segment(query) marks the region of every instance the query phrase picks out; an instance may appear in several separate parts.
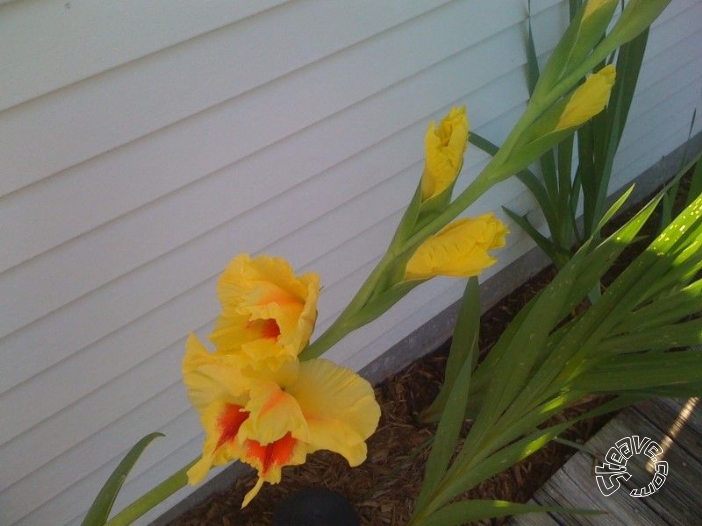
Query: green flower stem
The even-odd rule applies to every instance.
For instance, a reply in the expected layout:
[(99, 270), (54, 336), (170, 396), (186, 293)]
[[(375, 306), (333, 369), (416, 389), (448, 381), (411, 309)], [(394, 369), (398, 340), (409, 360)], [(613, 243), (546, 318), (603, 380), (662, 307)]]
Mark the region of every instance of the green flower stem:
[(148, 492), (132, 503), (106, 522), (105, 526), (127, 526), (129, 525), (176, 492), (187, 485), (187, 472), (200, 458), (199, 456), (195, 459)]
[(349, 304), (339, 316), (326, 331), (311, 344), (305, 348), (299, 356), (301, 361), (317, 358), (332, 347), (348, 334), (359, 327), (354, 321), (373, 293), (377, 290), (377, 286), (384, 278), (394, 259), (394, 254), (388, 251), (374, 269)]
[(404, 253), (415, 249), (419, 244), (445, 226), (479, 198), (492, 186), (515, 172), (502, 175), (504, 162), (508, 156), (508, 152), (518, 141), (521, 135), (542, 111), (534, 104), (530, 104), (500, 150), (475, 180), (441, 213), (405, 240), (401, 241), (395, 235), (389, 248), (347, 307), (326, 331), (300, 354), (300, 360), (314, 359), (320, 356), (348, 334), (365, 323), (358, 324), (357, 320), (365, 318), (361, 312), (375, 293), (383, 291), (379, 287), (388, 277), (397, 258)]
[(520, 143), (525, 133), (544, 112), (575, 87), (579, 81), (621, 43), (610, 35), (584, 60), (551, 88), (542, 95), (531, 98), (525, 111), (508, 136), (499, 150), (480, 174), (463, 192), (438, 215), (403, 241), (400, 236), (395, 235), (388, 250), (351, 302), (329, 329), (299, 355), (302, 360), (317, 358), (352, 331), (361, 326), (354, 322), (373, 295), (382, 290), (382, 286), (387, 279), (397, 257), (406, 252), (414, 249), (422, 242), (448, 224), (486, 192), (490, 187), (514, 175), (536, 159), (528, 158), (520, 159), (516, 162), (510, 159), (515, 149)]

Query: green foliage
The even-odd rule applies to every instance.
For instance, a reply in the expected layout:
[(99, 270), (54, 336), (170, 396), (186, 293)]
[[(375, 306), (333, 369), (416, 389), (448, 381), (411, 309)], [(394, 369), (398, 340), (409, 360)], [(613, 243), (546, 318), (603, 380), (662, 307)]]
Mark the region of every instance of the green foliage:
[[(480, 517), (529, 512), (532, 508), (493, 501), (445, 505), (461, 491), (526, 456), (562, 431), (571, 423), (535, 430), (537, 425), (576, 399), (577, 391), (557, 397), (552, 389), (540, 392), (563, 371), (544, 361), (547, 356), (561, 357), (567, 350), (560, 344), (578, 331), (568, 329), (574, 321), (557, 330), (553, 329), (587, 293), (625, 243), (626, 231), (616, 241), (585, 250), (571, 268), (558, 277), (551, 289), (522, 311), (490, 356), (475, 371), (477, 331), (477, 283), (470, 280), (461, 319), (475, 319), (457, 332), (448, 381), (432, 411), (443, 416), (436, 441), (443, 446), (433, 450), (426, 486), (417, 509), (416, 524), (456, 524), (460, 517)], [(387, 250), (349, 305), (328, 329), (299, 355), (300, 360), (317, 358), (352, 331), (380, 316), (422, 281), (400, 282), (404, 265), (420, 244), (450, 223), (493, 186), (516, 174), (531, 188), (553, 223), (574, 215), (573, 197), (561, 192), (570, 191), (570, 154), (573, 128), (561, 129), (551, 121), (567, 104), (583, 78), (619, 47), (638, 38), (671, 0), (631, 0), (608, 35), (604, 35), (617, 1), (607, 0), (586, 18), (584, 7), (576, 11), (572, 24), (554, 51), (541, 77), (529, 84), (533, 94), (526, 109), (500, 148), (492, 147), (493, 159), (458, 196), (453, 196), (453, 183), (433, 204), (421, 203), (419, 186)], [(127, 525), (186, 484), (186, 472), (197, 458), (133, 503), (105, 524)], [(84, 525), (104, 525), (118, 490), (139, 455), (155, 435), (150, 435), (136, 446), (105, 485)], [(460, 434), (462, 417), (466, 412), (479, 414), (464, 448), (453, 462), (447, 453)], [(543, 155), (549, 156), (543, 163), (561, 171), (543, 187), (527, 167)], [(668, 392), (683, 391), (680, 385), (667, 384), (656, 388)], [(617, 143), (621, 133), (617, 127), (606, 143)], [(534, 72), (535, 52), (531, 49), (530, 69)], [(625, 112), (621, 110), (611, 118), (616, 124)], [(546, 383), (534, 383), (533, 372)], [(611, 410), (618, 404), (611, 404), (597, 411)], [(597, 162), (607, 166), (607, 156)], [(636, 385), (636, 395), (646, 386)], [(556, 154), (546, 152), (559, 145)], [(598, 213), (592, 225), (601, 223)], [(696, 387), (685, 383), (686, 392)], [(675, 311), (684, 310), (681, 301)], [(579, 178), (587, 184), (587, 174)], [(473, 142), (482, 140), (473, 134)]]
[[(699, 396), (702, 392), (702, 353), (695, 346), (702, 344), (702, 321), (697, 317), (702, 311), (702, 196), (693, 201), (622, 273), (593, 305), (587, 303), (587, 296), (622, 251), (639, 237), (640, 231), (660, 201), (661, 194), (622, 227), (603, 241), (589, 240), (565, 265), (553, 281), (518, 314), (481, 364), (470, 373), (466, 368), (474, 351), (471, 347), (446, 402), (437, 432), (443, 452), (433, 448), (427, 468), (425, 483), (412, 520), (413, 525), (460, 524), (458, 509), (466, 516), (500, 517), (496, 502), (489, 516), (486, 501), (452, 503), (457, 496), (543, 447), (577, 420), (621, 408), (643, 398), (655, 396)], [(613, 400), (573, 420), (548, 424), (551, 417), (593, 393), (616, 395)], [(449, 466), (447, 461), (460, 441), (456, 432), (464, 407), (474, 422)], [(475, 294), (466, 294), (464, 302), (476, 302)], [(603, 215), (613, 216), (614, 208)]]
[[(698, 152), (691, 160), (688, 160), (688, 147), (696, 118), (696, 108), (692, 116), (688, 133), (688, 141), (685, 146), (682, 156), (678, 172), (673, 178), (672, 183), (669, 189), (663, 197), (661, 212), (660, 230), (661, 230), (671, 222), (673, 216), (679, 212), (681, 202), (683, 207), (688, 205), (698, 196), (702, 193), (702, 164), (699, 159), (702, 159), (702, 151)], [(681, 179), (690, 171), (692, 171), (687, 190), (681, 187)]]
[(115, 501), (121, 488), (129, 473), (143, 452), (150, 443), (157, 438), (165, 436), (160, 433), (151, 433), (143, 438), (136, 444), (131, 449), (110, 476), (98, 494), (81, 525), (84, 526), (101, 526), (106, 523)]
[[(617, 79), (605, 111), (594, 117), (578, 130), (576, 143), (571, 132), (562, 141), (544, 153), (539, 160), (541, 179), (528, 169), (516, 174), (536, 199), (548, 226), (550, 237), (544, 236), (525, 217), (508, 210), (504, 210), (538, 245), (560, 269), (571, 257), (573, 248), (596, 233), (604, 212), (613, 162), (625, 125), (632, 101), (648, 38), (648, 27), (632, 40), (622, 45), (616, 54)], [(593, 32), (583, 28), (576, 32), (572, 27), (580, 27), (573, 22), (563, 38), (570, 46), (559, 45), (544, 71), (540, 76), (531, 23), (528, 28), (527, 53), (527, 78), (532, 97), (538, 95), (540, 89), (553, 83), (553, 64), (557, 61), (572, 60), (574, 56), (583, 56), (583, 48), (575, 44), (577, 34), (581, 40), (593, 44), (602, 37), (616, 6), (617, 1), (606, 3), (588, 23)], [(572, 20), (576, 23), (582, 15), (583, 8), (581, 0), (572, 0), (570, 4)], [(581, 228), (576, 221), (578, 206), (582, 198), (583, 209)], [(572, 164), (574, 147), (577, 147), (579, 163), (574, 169)], [(601, 68), (605, 62), (600, 62), (595, 69)], [(611, 55), (606, 62), (611, 62), (615, 59)]]

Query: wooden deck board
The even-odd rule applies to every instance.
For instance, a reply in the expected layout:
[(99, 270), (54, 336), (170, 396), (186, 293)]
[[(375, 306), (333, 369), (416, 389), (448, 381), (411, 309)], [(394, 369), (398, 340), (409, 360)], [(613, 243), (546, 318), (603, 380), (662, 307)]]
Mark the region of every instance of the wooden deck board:
[[(615, 526), (624, 525), (659, 526), (663, 525), (686, 526), (702, 523), (702, 409), (697, 399), (679, 400), (660, 399), (648, 401), (623, 411), (588, 442), (588, 449), (596, 453), (597, 460), (584, 452), (576, 453), (535, 495), (532, 502), (544, 505), (603, 510), (605, 514), (593, 516), (555, 514), (537, 514), (515, 517), (510, 522), (511, 526), (585, 526)], [(668, 475), (661, 489), (648, 497), (636, 498), (629, 494), (631, 489), (644, 486), (652, 479), (644, 455), (636, 455), (627, 462), (627, 470), (633, 477), (628, 481), (622, 481), (622, 488), (608, 497), (604, 497), (597, 487), (594, 471), (596, 462), (601, 462), (608, 451), (619, 439), (633, 435), (650, 438), (660, 444), (665, 452), (658, 459), (668, 461)]]

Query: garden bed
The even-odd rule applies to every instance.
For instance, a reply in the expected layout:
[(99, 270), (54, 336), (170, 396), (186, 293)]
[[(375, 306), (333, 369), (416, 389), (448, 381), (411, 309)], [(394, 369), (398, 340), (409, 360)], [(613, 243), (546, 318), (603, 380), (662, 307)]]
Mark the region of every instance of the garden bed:
[[(249, 506), (242, 510), (240, 506), (244, 496), (257, 480), (254, 472), (237, 480), (230, 488), (212, 495), (170, 523), (171, 526), (264, 526), (270, 524), (275, 507), (296, 491), (312, 486), (321, 486), (337, 492), (349, 499), (359, 513), (363, 525), (406, 526), (421, 486), (426, 461), (435, 426), (418, 424), (415, 418), (418, 412), (428, 406), (437, 394), (442, 382), (450, 340), (432, 353), (419, 359), (403, 370), (378, 384), (374, 390), (383, 413), (377, 431), (368, 441), (368, 460), (359, 467), (350, 468), (341, 456), (326, 452), (318, 452), (310, 456), (304, 465), (284, 468), (282, 482), (277, 485), (266, 484)], [(574, 449), (552, 441), (545, 447), (518, 464), (481, 484), (468, 493), (467, 497), (525, 502), (575, 453)], [(525, 304), (555, 276), (555, 269), (550, 266), (516, 289), (484, 314), (481, 321), (480, 350), (483, 355), (495, 343), (507, 325)], [(561, 437), (571, 441), (584, 443), (600, 429), (613, 415), (581, 421)], [(643, 239), (624, 252), (605, 280), (605, 285), (624, 268), (647, 243)], [(592, 398), (556, 417), (561, 420), (586, 411), (601, 402), (602, 398)], [(507, 519), (495, 519), (489, 524), (496, 525), (504, 524)], [(620, 224), (630, 217), (630, 212), (614, 222)], [(647, 227), (650, 234), (655, 218)]]
[[(442, 381), (448, 347), (448, 342), (436, 351), (416, 361), (407, 368), (376, 385), (376, 396), (383, 412), (377, 432), (368, 440), (368, 460), (359, 467), (350, 468), (341, 456), (325, 452), (314, 453), (303, 466), (285, 468), (282, 484), (266, 485), (248, 507), (241, 510), (240, 505), (245, 494), (255, 483), (255, 473), (238, 480), (231, 488), (213, 495), (171, 523), (172, 526), (261, 526), (270, 524), (273, 509), (288, 496), (300, 489), (311, 486), (322, 486), (341, 493), (353, 503), (365, 525), (382, 525), (403, 526), (408, 523), (414, 500), (419, 493), (430, 440), (435, 427), (415, 423), (415, 415), (430, 403), (438, 392)], [(545, 448), (509, 470), (485, 482), (468, 494), (473, 498), (494, 498), (524, 502), (574, 453), (572, 449), (552, 442)], [(494, 343), (514, 314), (554, 276), (554, 269), (548, 268), (517, 289), (484, 314), (482, 323), (481, 348), (485, 351)], [(583, 443), (607, 421), (607, 417), (578, 424), (564, 437)]]

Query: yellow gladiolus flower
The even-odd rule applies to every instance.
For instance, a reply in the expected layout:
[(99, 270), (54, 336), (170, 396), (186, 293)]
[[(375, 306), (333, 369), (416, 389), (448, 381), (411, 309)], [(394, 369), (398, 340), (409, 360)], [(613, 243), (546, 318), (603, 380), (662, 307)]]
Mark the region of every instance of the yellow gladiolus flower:
[(319, 295), (319, 276), (313, 273), (295, 277), (293, 269), (284, 259), (262, 256), (252, 259), (247, 253), (232, 259), (219, 279), (218, 294), (223, 309), (209, 338), (215, 345), (218, 352), (235, 354), (248, 365), (254, 368), (264, 366), (275, 368), (285, 361), (296, 358), (309, 341), (316, 319), (316, 306)]
[(429, 125), (425, 138), (425, 168), (421, 182), (422, 201), (426, 201), (446, 190), (455, 180), (461, 167), (464, 153), (466, 148), (469, 130), (469, 124), (465, 107), (454, 107), (441, 121), (438, 126), (432, 121)]
[(204, 479), (211, 467), (225, 464), (234, 460), (246, 462), (257, 470), (259, 479), (245, 497), (242, 507), (247, 505), (257, 494), (264, 482), (280, 483), (283, 466), (298, 465), (305, 462), (307, 454), (323, 449), (342, 454), (352, 467), (366, 460), (367, 448), (365, 441), (376, 429), (381, 413), (370, 384), (353, 372), (323, 359), (287, 362), (280, 370), (260, 369), (254, 372), (241, 368), (236, 355), (209, 352), (193, 334), (187, 342), (183, 368), (183, 375), (190, 400), (199, 413), (206, 436), (201, 459), (188, 471), (189, 484), (196, 484)]
[(484, 269), (494, 264), (497, 260), (488, 255), (488, 251), (505, 246), (505, 237), (509, 232), (506, 226), (491, 213), (474, 218), (457, 219), (435, 235), (423, 242), (409, 260), (406, 266), (404, 280), (426, 279), (439, 275), (455, 277), (470, 277), (479, 275)]
[(607, 103), (616, 78), (616, 69), (611, 63), (588, 77), (586, 81), (574, 91), (561, 114), (554, 131), (559, 131), (578, 126), (582, 124), (603, 110)]

